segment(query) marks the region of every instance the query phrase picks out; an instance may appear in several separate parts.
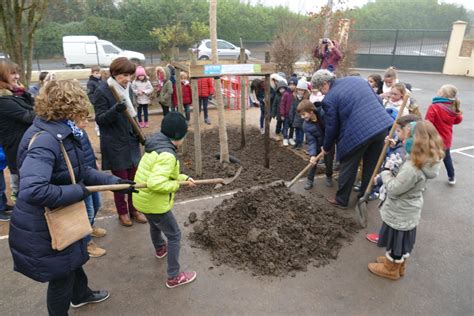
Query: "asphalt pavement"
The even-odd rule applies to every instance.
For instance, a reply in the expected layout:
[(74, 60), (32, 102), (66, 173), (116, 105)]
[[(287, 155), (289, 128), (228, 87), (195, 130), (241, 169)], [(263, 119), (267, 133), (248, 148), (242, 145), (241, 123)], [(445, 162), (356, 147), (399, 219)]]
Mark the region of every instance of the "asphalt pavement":
[[(147, 225), (136, 224), (130, 228), (121, 227), (115, 216), (98, 220), (98, 224), (108, 230), (108, 236), (97, 242), (108, 250), (106, 257), (90, 260), (85, 266), (92, 289), (104, 288), (111, 291), (110, 299), (102, 303), (70, 311), (71, 315), (300, 315), (474, 315), (473, 299), (474, 271), (473, 231), (474, 219), (472, 206), (474, 149), (473, 132), (474, 111), (472, 107), (474, 99), (474, 82), (472, 78), (401, 72), (400, 79), (413, 85), (415, 95), (424, 113), (430, 100), (442, 84), (451, 83), (459, 87), (465, 121), (454, 129), (453, 158), (457, 176), (457, 184), (449, 187), (444, 166), (439, 177), (428, 182), (421, 222), (417, 229), (417, 242), (407, 265), (406, 275), (400, 281), (392, 281), (374, 276), (367, 269), (367, 263), (385, 252), (365, 240), (365, 233), (378, 231), (381, 222), (374, 203), (370, 203), (369, 226), (358, 233), (352, 242), (343, 246), (337, 259), (324, 267), (309, 266), (307, 272), (299, 272), (293, 277), (253, 277), (249, 271), (239, 271), (225, 265), (217, 266), (213, 264), (207, 251), (192, 247), (187, 235), (192, 228), (182, 226), (191, 210), (199, 214), (219, 204), (226, 196), (205, 197), (177, 203), (175, 214), (183, 231), (181, 259), (182, 269), (195, 269), (198, 273), (198, 279), (190, 285), (170, 290), (165, 287), (166, 261), (154, 258)], [(46, 315), (45, 299), (47, 285), (38, 283), (12, 271), (12, 262), (7, 239), (0, 239), (0, 265), (4, 268), (0, 278), (0, 310), (2, 315)], [(324, 188), (322, 179), (318, 179), (312, 191), (306, 193), (299, 182), (292, 190), (303, 194), (330, 195), (335, 190)], [(364, 78), (373, 71), (359, 70)]]

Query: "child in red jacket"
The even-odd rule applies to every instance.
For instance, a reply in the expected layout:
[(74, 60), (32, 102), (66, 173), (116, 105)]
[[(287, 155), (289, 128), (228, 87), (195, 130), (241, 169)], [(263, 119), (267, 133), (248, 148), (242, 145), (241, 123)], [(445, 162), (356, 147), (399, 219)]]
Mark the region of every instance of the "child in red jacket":
[(447, 84), (449, 85), (444, 85), (438, 90), (437, 95), (433, 100), (427, 111), (425, 119), (433, 123), (444, 142), (445, 155), (444, 162), (447, 172), (449, 184), (454, 185), (456, 182), (454, 169), (450, 153), (452, 142), (453, 125), (458, 124), (462, 122), (462, 112), (460, 109), (460, 101), (457, 97), (458, 91), (456, 86)]
[(213, 79), (211, 78), (201, 78), (198, 80), (199, 108), (201, 113), (201, 108), (204, 112), (204, 119), (205, 123), (209, 125), (211, 124), (210, 120), (208, 116), (208, 105), (209, 97), (214, 94)]
[[(180, 72), (181, 84), (182, 100), (185, 113), (186, 121), (189, 122), (190, 120), (190, 106), (192, 103), (192, 92), (190, 83), (188, 79), (188, 76), (186, 72)], [(175, 91), (173, 94), (173, 102), (176, 106), (176, 108), (178, 103), (177, 98), (177, 94)], [(177, 110), (177, 107), (176, 109), (173, 110)]]

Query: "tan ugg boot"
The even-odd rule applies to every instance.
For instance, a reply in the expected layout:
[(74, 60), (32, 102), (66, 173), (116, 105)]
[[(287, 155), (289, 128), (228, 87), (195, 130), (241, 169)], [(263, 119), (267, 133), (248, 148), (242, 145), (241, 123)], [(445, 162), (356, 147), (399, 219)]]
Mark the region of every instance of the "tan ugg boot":
[(368, 265), (368, 269), (373, 273), (379, 276), (387, 278), (393, 280), (398, 280), (400, 277), (400, 266), (404, 260), (403, 259), (403, 258), (399, 260), (393, 260), (387, 253), (385, 263), (369, 263)]
[(95, 258), (100, 257), (106, 254), (106, 250), (97, 246), (93, 241), (90, 241), (87, 245), (87, 250), (89, 254), (89, 256)]
[(107, 231), (105, 229), (98, 227), (93, 226), (93, 232), (92, 230), (91, 236), (97, 238), (104, 237), (106, 235)]
[[(399, 273), (401, 278), (402, 277), (405, 275), (406, 265), (406, 259), (407, 261), (406, 257), (402, 263), (401, 262)], [(387, 260), (386, 256), (380, 256), (376, 258), (377, 263), (383, 263)]]

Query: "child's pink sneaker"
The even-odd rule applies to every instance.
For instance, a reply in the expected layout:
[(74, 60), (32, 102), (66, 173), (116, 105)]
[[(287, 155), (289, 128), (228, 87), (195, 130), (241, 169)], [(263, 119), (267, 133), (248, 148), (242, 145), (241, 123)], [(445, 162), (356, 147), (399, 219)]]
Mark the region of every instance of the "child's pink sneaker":
[(194, 270), (190, 272), (180, 272), (177, 277), (173, 278), (174, 279), (169, 279), (166, 281), (166, 285), (168, 288), (172, 288), (186, 284), (187, 284), (195, 280), (197, 276), (197, 274)]
[(374, 243), (378, 243), (379, 238), (379, 234), (372, 233), (370, 234), (366, 234), (366, 239), (371, 242)]
[(139, 122), (138, 124), (140, 128), (144, 128), (144, 123), (143, 122)]
[(168, 251), (167, 250), (167, 246), (166, 244), (162, 246), (158, 249), (156, 249), (155, 254), (156, 258), (160, 259), (165, 257), (166, 256)]
[(148, 128), (149, 126), (148, 122), (145, 122), (144, 125), (145, 128)]

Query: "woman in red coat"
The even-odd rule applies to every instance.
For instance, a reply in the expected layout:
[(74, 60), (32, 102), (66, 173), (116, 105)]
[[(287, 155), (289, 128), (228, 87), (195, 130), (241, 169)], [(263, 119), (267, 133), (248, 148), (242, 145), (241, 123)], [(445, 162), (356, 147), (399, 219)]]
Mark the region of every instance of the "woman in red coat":
[(460, 109), (460, 101), (457, 97), (458, 89), (453, 85), (443, 85), (439, 90), (436, 97), (432, 99), (432, 103), (429, 107), (425, 119), (432, 122), (443, 140), (445, 149), (445, 155), (444, 162), (447, 172), (449, 184), (454, 185), (456, 182), (454, 168), (450, 154), (450, 150), (452, 143), (453, 125), (458, 124), (462, 122), (462, 112)]
[(199, 99), (200, 113), (202, 109), (204, 112), (204, 119), (205, 123), (210, 125), (211, 124), (210, 120), (208, 116), (208, 106), (209, 96), (214, 94), (213, 79), (211, 78), (200, 78), (202, 79), (198, 79), (198, 91)]

